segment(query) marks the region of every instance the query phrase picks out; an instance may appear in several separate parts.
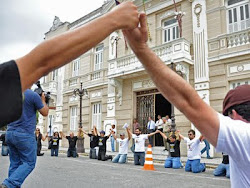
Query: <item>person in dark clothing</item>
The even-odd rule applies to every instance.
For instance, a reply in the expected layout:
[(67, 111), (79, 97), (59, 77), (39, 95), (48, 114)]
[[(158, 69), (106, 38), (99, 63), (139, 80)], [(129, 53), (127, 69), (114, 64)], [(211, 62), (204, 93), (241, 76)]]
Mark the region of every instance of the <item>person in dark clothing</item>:
[[(99, 149), (98, 156), (98, 160), (107, 161), (105, 160), (111, 159), (112, 162), (112, 156), (110, 155), (107, 156), (106, 153), (106, 143), (109, 138), (111, 134), (111, 133), (107, 136), (105, 136), (105, 131), (101, 131), (100, 134), (101, 135), (96, 137), (98, 137), (98, 145)], [(97, 135), (96, 131), (95, 130), (95, 135)]]
[[(182, 165), (180, 159), (180, 147), (181, 137), (178, 138), (180, 139), (176, 139), (176, 135), (174, 134), (173, 134), (168, 138), (165, 134), (158, 130), (156, 132), (160, 133), (163, 138), (164, 138), (167, 143), (169, 143), (170, 149), (169, 148), (170, 156), (166, 159), (164, 167), (167, 168), (171, 168), (178, 169), (182, 167)], [(178, 130), (177, 132), (179, 132)]]
[(44, 140), (48, 137), (46, 134), (45, 138), (40, 132), (40, 129), (38, 128), (36, 128), (35, 137), (36, 137), (37, 145), (37, 156), (43, 156), (44, 154), (45, 153), (41, 153), (42, 146), (42, 142), (40, 141), (46, 141)]
[(87, 133), (84, 131), (82, 132), (90, 137), (90, 149), (89, 158), (92, 159), (97, 159), (97, 153), (96, 155), (98, 148), (98, 138), (96, 134), (93, 133), (96, 132), (97, 132), (96, 127), (95, 125), (94, 127), (91, 131), (91, 133)]
[(0, 137), (0, 141), (2, 141), (2, 148), (1, 155), (4, 156), (8, 156), (9, 152), (9, 148), (5, 140), (5, 134), (2, 134)]
[(71, 157), (76, 158), (77, 156), (76, 147), (76, 143), (80, 134), (80, 129), (78, 132), (78, 136), (74, 136), (74, 135), (73, 131), (71, 134), (70, 132), (70, 136), (65, 136), (63, 132), (60, 132), (61, 136), (67, 139), (69, 143), (69, 147), (67, 153), (67, 157)]
[(227, 154), (223, 153), (222, 152), (223, 158), (223, 159), (222, 163), (218, 165), (218, 167), (214, 170), (213, 174), (215, 175), (213, 176), (227, 176), (225, 177), (230, 178), (230, 173), (229, 160), (229, 156)]
[(63, 139), (62, 138), (61, 135), (60, 137), (58, 132), (54, 132), (53, 137), (51, 139), (52, 144), (51, 145), (51, 156), (55, 156), (58, 157), (59, 144), (59, 140)]

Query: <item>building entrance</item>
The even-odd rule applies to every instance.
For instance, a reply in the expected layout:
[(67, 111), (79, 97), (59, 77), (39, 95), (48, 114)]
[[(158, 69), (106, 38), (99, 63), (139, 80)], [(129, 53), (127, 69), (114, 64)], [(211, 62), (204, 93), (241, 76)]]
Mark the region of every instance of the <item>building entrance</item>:
[[(137, 107), (136, 114), (138, 122), (140, 125), (144, 134), (147, 133), (147, 128), (148, 118), (150, 115), (155, 122), (158, 120), (156, 116), (161, 115), (163, 117), (167, 115), (169, 115), (170, 118), (171, 116), (171, 105), (161, 94), (157, 89), (153, 89), (155, 90), (141, 91), (143, 92), (137, 92)], [(163, 141), (162, 143), (161, 137), (157, 137), (160, 135), (153, 137), (158, 140), (154, 140), (154, 145), (157, 146), (163, 146)]]

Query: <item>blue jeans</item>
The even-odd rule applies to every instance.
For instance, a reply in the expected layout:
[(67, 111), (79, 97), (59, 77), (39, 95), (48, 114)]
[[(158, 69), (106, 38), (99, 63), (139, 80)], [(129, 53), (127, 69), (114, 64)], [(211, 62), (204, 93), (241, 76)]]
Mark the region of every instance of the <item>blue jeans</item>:
[(67, 157), (71, 157), (76, 158), (77, 155), (76, 148), (72, 148), (72, 149), (69, 148), (67, 152)]
[(143, 166), (145, 161), (145, 152), (134, 152), (134, 163), (135, 165), (139, 165)]
[(220, 165), (215, 169), (213, 173), (215, 177), (216, 176), (225, 176), (225, 174), (227, 178), (230, 178), (230, 171), (229, 164), (225, 164), (221, 163), (222, 164), (218, 164)]
[(59, 148), (53, 148), (52, 146), (51, 151), (51, 156), (56, 156), (57, 157), (58, 156), (58, 152)]
[(205, 163), (200, 163), (200, 159), (197, 159), (193, 160), (187, 160), (185, 168), (185, 171), (188, 172), (199, 173), (205, 171)]
[(34, 134), (30, 134), (13, 131), (7, 131), (6, 136), (6, 142), (9, 146), (10, 164), (8, 178), (4, 180), (3, 184), (7, 186), (8, 188), (12, 188), (21, 187), (22, 184), (28, 175), (32, 172), (35, 167), (37, 155), (37, 145), (36, 140)]
[(204, 143), (205, 143), (205, 147), (201, 150), (201, 154), (203, 154), (206, 150), (207, 156), (207, 158), (210, 158), (209, 149), (210, 151), (210, 144), (209, 143), (205, 138)]
[(7, 146), (2, 145), (2, 150), (1, 155), (4, 156), (8, 156), (9, 152), (9, 147)]
[(113, 136), (111, 136), (111, 148), (113, 153), (115, 150), (115, 145), (114, 147), (115, 143), (115, 140)]
[(121, 163), (119, 164), (123, 163), (126, 163), (127, 158), (127, 154), (118, 154), (113, 158), (112, 162), (115, 163)]
[(167, 168), (171, 168), (178, 169), (182, 167), (181, 160), (180, 162), (180, 157), (168, 157), (165, 162), (165, 163), (164, 167)]

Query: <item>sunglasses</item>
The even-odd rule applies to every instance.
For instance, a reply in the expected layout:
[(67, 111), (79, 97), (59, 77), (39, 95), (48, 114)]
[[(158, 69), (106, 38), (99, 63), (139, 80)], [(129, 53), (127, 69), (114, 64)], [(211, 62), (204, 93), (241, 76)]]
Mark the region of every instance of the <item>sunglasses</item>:
[(189, 134), (187, 135), (192, 136), (194, 134)]

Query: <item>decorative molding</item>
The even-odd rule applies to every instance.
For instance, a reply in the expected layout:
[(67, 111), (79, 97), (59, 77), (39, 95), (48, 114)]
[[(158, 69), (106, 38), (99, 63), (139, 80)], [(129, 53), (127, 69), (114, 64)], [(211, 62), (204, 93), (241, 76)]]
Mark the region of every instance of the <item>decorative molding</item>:
[(60, 19), (58, 18), (60, 17), (55, 16), (52, 27), (51, 26), (50, 31), (55, 31), (59, 26), (63, 25), (63, 21), (62, 23)]
[(250, 62), (245, 62), (247, 63), (236, 64), (232, 65), (228, 65), (228, 75), (229, 77), (232, 76), (247, 74), (249, 74), (250, 70)]
[(200, 4), (196, 4), (194, 8), (194, 12), (197, 18), (197, 26), (199, 29), (200, 25), (200, 15), (202, 11), (202, 5)]
[(102, 96), (102, 92), (100, 91), (94, 91), (96, 92), (91, 92), (91, 96), (90, 94), (91, 98), (98, 98)]

